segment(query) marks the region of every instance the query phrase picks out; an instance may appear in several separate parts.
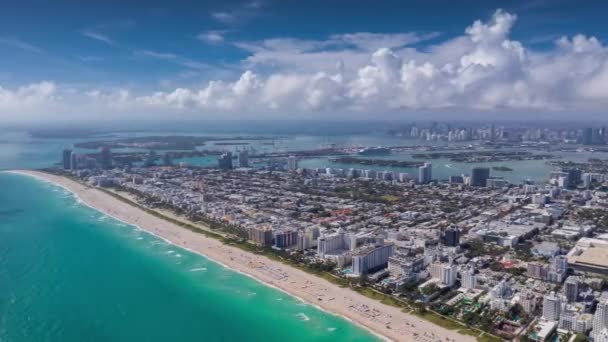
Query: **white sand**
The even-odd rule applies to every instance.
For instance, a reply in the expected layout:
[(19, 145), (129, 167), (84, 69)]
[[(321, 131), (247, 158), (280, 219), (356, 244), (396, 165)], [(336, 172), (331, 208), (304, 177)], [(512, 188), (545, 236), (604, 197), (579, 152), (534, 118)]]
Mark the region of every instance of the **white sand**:
[(398, 341), (476, 341), (475, 337), (460, 334), (455, 331), (448, 330), (410, 314), (404, 313), (397, 308), (380, 303), (347, 288), (342, 288), (321, 278), (265, 257), (246, 252), (235, 247), (225, 245), (218, 240), (188, 230), (150, 214), (138, 208), (121, 201), (97, 189), (89, 187), (66, 178), (36, 171), (17, 171), (18, 173), (32, 176), (61, 186), (76, 194), (84, 203), (106, 214), (150, 232), (175, 244), (205, 256), (228, 267), (248, 275), (262, 282), (278, 288), (309, 303), (317, 306), (329, 312), (340, 315), (385, 338)]

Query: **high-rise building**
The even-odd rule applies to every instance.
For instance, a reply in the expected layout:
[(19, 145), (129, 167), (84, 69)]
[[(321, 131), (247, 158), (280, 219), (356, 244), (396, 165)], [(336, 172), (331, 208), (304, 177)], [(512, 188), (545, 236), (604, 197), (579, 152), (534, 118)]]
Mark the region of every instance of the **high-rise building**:
[(474, 270), (470, 269), (469, 270), (465, 270), (461, 275), (461, 286), (466, 289), (475, 289), (477, 285), (477, 277), (475, 274)]
[(173, 162), (170, 154), (169, 153), (165, 153), (163, 156), (163, 166), (172, 166), (173, 164)]
[(394, 253), (394, 245), (392, 243), (376, 246), (366, 246), (355, 252), (352, 257), (352, 268), (353, 274), (359, 276), (367, 274), (386, 267), (389, 259)]
[(297, 165), (297, 159), (294, 155), (290, 155), (288, 158), (288, 170), (290, 171), (294, 171), (296, 170), (298, 166)]
[(278, 248), (287, 248), (297, 244), (298, 240), (298, 231), (294, 230), (282, 230), (280, 231), (276, 231), (274, 236), (275, 242), (275, 246)]
[(230, 152), (224, 152), (218, 159), (218, 165), (219, 169), (224, 170), (228, 170), (232, 169), (232, 153)]
[(568, 261), (566, 256), (562, 255), (557, 255), (551, 259), (551, 266), (554, 271), (560, 273), (566, 273), (568, 266)]
[(101, 166), (102, 168), (107, 170), (112, 168), (112, 154), (110, 148), (106, 146), (102, 147), (100, 152)]
[(326, 257), (324, 255), (331, 254), (336, 251), (350, 249), (352, 243), (352, 239), (350, 238), (350, 234), (346, 234), (343, 229), (339, 229), (336, 233), (317, 237), (317, 254), (321, 257)]
[(269, 227), (254, 227), (249, 229), (249, 240), (258, 246), (269, 247), (272, 245), (273, 235), (273, 230)]
[(558, 321), (561, 313), (561, 303), (562, 305), (561, 298), (554, 291), (544, 296), (543, 305), (543, 316), (542, 314), (543, 319), (550, 321)]
[(508, 297), (508, 296), (511, 291), (510, 287), (509, 286), (505, 280), (503, 279), (491, 289), (490, 294), (491, 297), (495, 299), (500, 299)]
[(419, 167), (419, 172), (418, 179), (419, 183), (423, 184), (427, 184), (431, 182), (432, 178), (432, 164), (427, 162), (423, 166)]
[(565, 296), (568, 303), (576, 302), (578, 297), (578, 291), (579, 281), (578, 277), (574, 276), (569, 276), (566, 280), (563, 287), (564, 295)]
[(597, 332), (596, 333), (595, 328), (592, 332), (593, 340), (595, 342), (608, 342), (608, 328), (604, 328)]
[(72, 150), (67, 148), (63, 150), (62, 159), (62, 164), (64, 169), (70, 169), (71, 167), (71, 160)]
[(149, 152), (144, 161), (144, 166), (146, 167), (150, 167), (155, 165), (157, 156), (156, 152), (153, 150)]
[(432, 277), (439, 280), (440, 284), (450, 286), (454, 285), (456, 278), (457, 273), (456, 266), (446, 263), (433, 263), (430, 268), (430, 272)]
[(238, 167), (242, 168), (246, 168), (249, 167), (249, 161), (248, 156), (249, 158), (248, 151), (246, 150), (241, 150), (243, 151), (239, 151), (237, 155), (238, 163)]
[(586, 128), (583, 130), (582, 137), (582, 141), (581, 139), (582, 144), (587, 145), (591, 145), (593, 142), (593, 128)]
[(76, 152), (72, 151), (70, 157), (70, 168), (71, 170), (75, 170), (79, 169), (78, 160), (79, 162), (79, 156)]
[(531, 291), (524, 291), (520, 293), (519, 302), (522, 307), (527, 314), (531, 314), (534, 313), (537, 304), (536, 297)]
[(527, 268), (527, 276), (533, 278), (540, 279), (544, 279), (546, 276), (547, 270), (544, 264), (536, 262), (529, 262)]
[(583, 173), (581, 179), (582, 177), (583, 187), (587, 189), (591, 186), (591, 184), (593, 179), (591, 174), (589, 173)]
[(568, 169), (563, 171), (567, 173), (566, 182), (568, 183), (564, 186), (567, 187), (574, 187), (578, 185), (581, 181), (582, 176), (582, 172), (580, 169), (576, 169), (572, 168), (573, 169)]
[(447, 246), (452, 247), (459, 246), (460, 242), (460, 231), (457, 227), (453, 226), (452, 226), (445, 230), (445, 231), (443, 235), (444, 244)]
[(599, 145), (604, 143), (604, 139), (601, 129), (597, 128), (595, 128), (592, 130), (591, 139), (591, 143), (594, 145)]
[(319, 228), (314, 226), (306, 228), (303, 232), (298, 233), (297, 250), (306, 250), (313, 247), (317, 246), (317, 239), (319, 236)]
[(476, 167), (472, 169), (471, 176), (471, 186), (480, 187), (485, 187), (487, 182), (487, 180), (490, 176), (490, 169), (485, 167)]
[(604, 329), (608, 328), (608, 299), (604, 298), (597, 304), (593, 320), (593, 334), (597, 334)]

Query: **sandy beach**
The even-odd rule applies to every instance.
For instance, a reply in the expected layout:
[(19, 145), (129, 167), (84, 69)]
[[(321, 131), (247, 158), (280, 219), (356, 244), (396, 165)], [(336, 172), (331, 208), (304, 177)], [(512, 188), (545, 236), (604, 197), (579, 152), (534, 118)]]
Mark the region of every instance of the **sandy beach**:
[(306, 302), (317, 306), (327, 311), (344, 317), (384, 338), (397, 341), (476, 341), (475, 337), (461, 334), (436, 325), (410, 314), (405, 313), (394, 307), (385, 305), (346, 288), (342, 288), (323, 279), (262, 256), (249, 253), (235, 247), (225, 245), (220, 241), (186, 229), (155, 216), (119, 200), (97, 189), (86, 186), (66, 178), (36, 171), (15, 171), (15, 172), (35, 177), (63, 187), (74, 193), (86, 204), (104, 213), (127, 223), (137, 226), (174, 244), (205, 256), (230, 268), (248, 275), (262, 282), (280, 289)]

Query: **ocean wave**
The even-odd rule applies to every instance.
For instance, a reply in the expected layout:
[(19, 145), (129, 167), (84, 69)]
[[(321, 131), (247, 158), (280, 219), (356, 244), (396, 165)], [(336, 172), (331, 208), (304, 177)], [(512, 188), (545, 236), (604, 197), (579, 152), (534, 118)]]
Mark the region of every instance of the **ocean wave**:
[(309, 321), (310, 319), (306, 314), (302, 313), (298, 313), (296, 316), (302, 321)]
[(207, 268), (205, 267), (196, 267), (198, 268), (193, 268), (188, 271), (192, 272), (196, 272), (207, 271)]

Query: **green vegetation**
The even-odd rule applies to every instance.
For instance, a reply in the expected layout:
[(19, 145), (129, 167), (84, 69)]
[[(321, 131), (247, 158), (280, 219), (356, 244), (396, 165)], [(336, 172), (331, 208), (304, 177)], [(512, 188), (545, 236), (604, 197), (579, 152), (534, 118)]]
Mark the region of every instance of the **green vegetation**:
[(588, 220), (595, 224), (601, 232), (608, 232), (608, 210), (602, 209), (582, 209), (577, 212), (578, 218), (582, 220)]
[(435, 293), (439, 290), (439, 287), (434, 283), (432, 283), (426, 286), (421, 289), (422, 294), (426, 295), (427, 296), (431, 295)]

